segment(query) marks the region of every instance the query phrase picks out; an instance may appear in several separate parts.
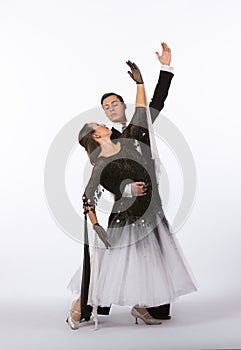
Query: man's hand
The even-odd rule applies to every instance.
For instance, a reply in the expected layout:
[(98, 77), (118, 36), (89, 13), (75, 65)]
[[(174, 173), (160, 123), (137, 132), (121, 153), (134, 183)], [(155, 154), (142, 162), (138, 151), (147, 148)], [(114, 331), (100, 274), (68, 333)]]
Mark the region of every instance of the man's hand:
[(171, 59), (171, 50), (166, 43), (162, 42), (164, 43), (161, 43), (162, 48), (162, 52), (161, 56), (158, 52), (155, 52), (157, 56), (157, 57), (161, 64), (166, 65), (170, 65)]
[(135, 63), (128, 60), (127, 62), (126, 62), (129, 67), (130, 67), (131, 71), (132, 72), (128, 71), (128, 73), (133, 80), (138, 84), (143, 84), (143, 81), (141, 73), (139, 69)]
[(143, 182), (135, 182), (131, 184), (131, 192), (133, 197), (136, 196), (142, 196), (146, 195), (147, 185)]

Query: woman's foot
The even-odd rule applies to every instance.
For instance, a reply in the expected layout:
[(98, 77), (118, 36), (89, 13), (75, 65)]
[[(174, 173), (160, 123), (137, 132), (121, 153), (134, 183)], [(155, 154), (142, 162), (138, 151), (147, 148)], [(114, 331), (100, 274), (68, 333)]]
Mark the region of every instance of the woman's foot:
[(80, 298), (76, 299), (78, 300), (73, 301), (70, 312), (70, 314), (66, 321), (70, 327), (71, 329), (75, 330), (79, 328), (80, 326), (80, 321), (81, 315), (80, 308), (81, 310), (80, 302)]
[(162, 323), (161, 320), (153, 318), (146, 309), (147, 308), (142, 307), (134, 306), (131, 311), (132, 316), (135, 317), (136, 321), (136, 325), (138, 323), (137, 320), (139, 318), (145, 322), (146, 324), (151, 325), (157, 325)]

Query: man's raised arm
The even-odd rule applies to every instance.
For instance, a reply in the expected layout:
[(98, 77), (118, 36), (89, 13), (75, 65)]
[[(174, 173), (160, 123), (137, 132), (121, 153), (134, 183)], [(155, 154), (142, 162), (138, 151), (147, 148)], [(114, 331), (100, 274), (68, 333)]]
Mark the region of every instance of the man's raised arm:
[(171, 60), (171, 54), (172, 56), (171, 50), (165, 42), (161, 43), (162, 48), (162, 52), (160, 56), (159, 52), (157, 52), (156, 53), (158, 59), (162, 65), (159, 77), (158, 82), (154, 91), (153, 97), (149, 105), (152, 122), (154, 122), (157, 117), (162, 109), (163, 109), (165, 101), (167, 97), (172, 78), (173, 78), (174, 74), (173, 73), (173, 67), (170, 66)]

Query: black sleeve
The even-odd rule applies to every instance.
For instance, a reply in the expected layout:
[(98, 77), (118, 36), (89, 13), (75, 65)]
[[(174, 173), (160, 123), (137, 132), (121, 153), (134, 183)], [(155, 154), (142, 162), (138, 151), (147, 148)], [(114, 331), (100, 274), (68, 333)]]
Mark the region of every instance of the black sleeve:
[(162, 109), (163, 109), (165, 101), (167, 97), (172, 78), (173, 78), (174, 74), (173, 73), (161, 70), (160, 73), (159, 77), (158, 82), (154, 91), (153, 97), (149, 105), (152, 122), (154, 122), (157, 117)]
[(147, 115), (146, 108), (144, 107), (136, 107), (135, 112), (129, 125), (128, 126), (122, 134), (122, 138), (128, 138), (137, 140), (143, 142), (148, 145), (149, 145), (149, 135), (148, 130)]
[(86, 205), (91, 206), (96, 206), (97, 204), (98, 199), (100, 198), (100, 194), (98, 191), (98, 187), (100, 183), (100, 179), (103, 168), (102, 164), (101, 162), (97, 162), (99, 163), (95, 165), (92, 171), (92, 173), (88, 183), (85, 189), (85, 192), (83, 196), (83, 200)]

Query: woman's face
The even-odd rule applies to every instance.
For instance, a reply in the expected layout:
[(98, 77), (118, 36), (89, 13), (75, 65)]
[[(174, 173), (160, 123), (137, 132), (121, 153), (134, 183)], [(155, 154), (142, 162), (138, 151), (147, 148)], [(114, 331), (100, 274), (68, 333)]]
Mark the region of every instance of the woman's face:
[(94, 131), (94, 136), (96, 136), (98, 138), (106, 136), (110, 136), (112, 133), (112, 132), (108, 127), (107, 128), (105, 124), (89, 123), (88, 126), (92, 128)]

